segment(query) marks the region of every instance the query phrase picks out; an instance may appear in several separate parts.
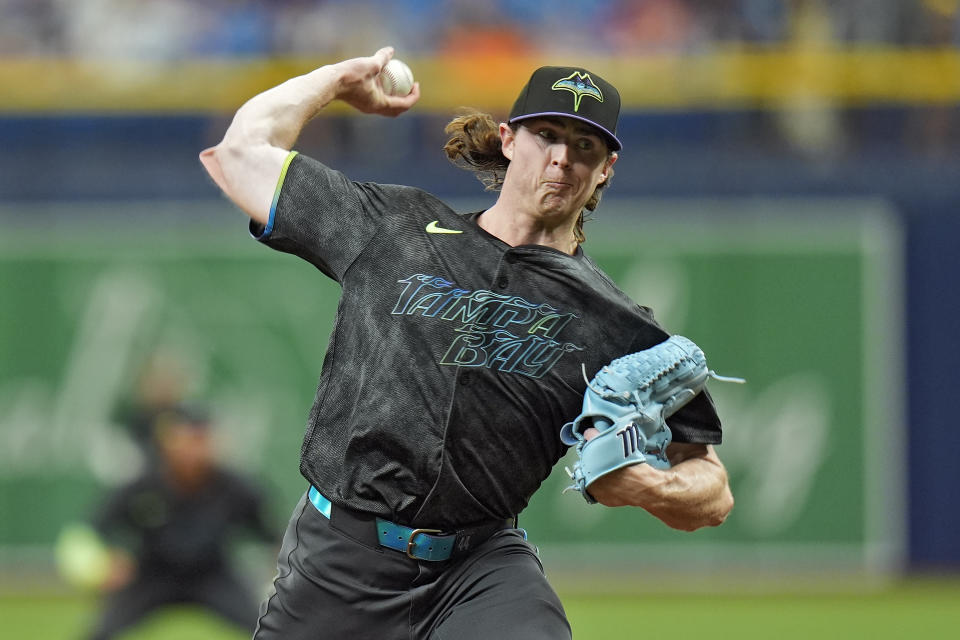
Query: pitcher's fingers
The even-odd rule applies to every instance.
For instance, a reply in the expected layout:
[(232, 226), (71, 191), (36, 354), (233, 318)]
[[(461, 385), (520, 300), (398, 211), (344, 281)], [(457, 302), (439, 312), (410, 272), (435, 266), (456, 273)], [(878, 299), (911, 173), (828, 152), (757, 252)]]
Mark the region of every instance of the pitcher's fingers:
[(393, 46), (387, 46), (378, 50), (373, 56), (379, 64), (381, 69), (393, 58), (395, 51)]
[(415, 82), (411, 92), (406, 96), (386, 96), (387, 112), (390, 115), (399, 115), (412, 107), (420, 98), (420, 90), (419, 83)]

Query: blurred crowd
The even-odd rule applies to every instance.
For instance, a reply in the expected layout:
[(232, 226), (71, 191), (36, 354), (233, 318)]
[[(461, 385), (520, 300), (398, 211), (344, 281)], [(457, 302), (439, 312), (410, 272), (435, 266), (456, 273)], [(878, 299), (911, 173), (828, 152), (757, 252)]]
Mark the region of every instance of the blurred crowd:
[(463, 51), (496, 50), (513, 53), (574, 48), (608, 55), (659, 52), (687, 53), (734, 47), (821, 43), (829, 45), (960, 46), (960, 0), (483, 0), (179, 0), (0, 0), (0, 56), (46, 56), (164, 60), (199, 57), (313, 55), (338, 57), (356, 55), (387, 42), (412, 55), (449, 54)]

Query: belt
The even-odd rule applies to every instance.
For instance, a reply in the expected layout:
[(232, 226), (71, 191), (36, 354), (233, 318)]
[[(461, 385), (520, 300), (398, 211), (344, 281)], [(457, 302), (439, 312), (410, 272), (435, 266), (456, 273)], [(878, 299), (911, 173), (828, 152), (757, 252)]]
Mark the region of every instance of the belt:
[(482, 525), (449, 531), (437, 529), (406, 527), (375, 516), (335, 506), (314, 487), (310, 486), (307, 496), (319, 513), (330, 519), (332, 524), (361, 540), (376, 540), (376, 544), (404, 553), (413, 560), (444, 561), (466, 553), (486, 540), (498, 531), (514, 527), (516, 523), (514, 518), (486, 523)]

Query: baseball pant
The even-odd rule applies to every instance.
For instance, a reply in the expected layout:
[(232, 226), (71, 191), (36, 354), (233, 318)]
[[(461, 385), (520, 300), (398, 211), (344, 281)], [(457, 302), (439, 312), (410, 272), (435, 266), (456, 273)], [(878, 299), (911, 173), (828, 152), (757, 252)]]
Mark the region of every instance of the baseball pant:
[(571, 639), (571, 631), (559, 598), (547, 582), (535, 549), (518, 529), (503, 529), (465, 556), (446, 561), (420, 561), (409, 558), (403, 553), (381, 547), (337, 527), (335, 523), (318, 512), (305, 495), (294, 511), (281, 548), (273, 594), (261, 605), (255, 640), (319, 640), (323, 639), (372, 640), (540, 640)]
[(216, 572), (193, 578), (160, 577), (147, 575), (138, 577), (130, 584), (107, 596), (103, 609), (89, 640), (106, 640), (135, 625), (152, 613), (169, 605), (188, 604), (200, 606), (243, 629), (253, 630), (256, 619), (256, 598), (238, 578), (227, 572)]

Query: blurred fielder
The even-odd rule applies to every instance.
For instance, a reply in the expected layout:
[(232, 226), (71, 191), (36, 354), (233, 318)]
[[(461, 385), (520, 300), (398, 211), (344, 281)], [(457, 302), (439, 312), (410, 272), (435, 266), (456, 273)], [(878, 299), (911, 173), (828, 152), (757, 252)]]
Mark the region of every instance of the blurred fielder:
[[(698, 372), (697, 366), (655, 322), (649, 309), (634, 304), (583, 252), (583, 210), (595, 208), (622, 146), (615, 135), (620, 101), (616, 88), (585, 68), (547, 67), (534, 71), (504, 124), (478, 113), (460, 116), (448, 125), (447, 156), (500, 191), (496, 203), (485, 211), (461, 215), (427, 192), (411, 187), (353, 182), (340, 173), (291, 150), (304, 126), (329, 103), (338, 99), (365, 113), (397, 116), (418, 102), (419, 85), (402, 98), (385, 94), (377, 77), (394, 52), (386, 47), (370, 57), (350, 59), (292, 79), (251, 99), (239, 110), (220, 144), (201, 153), (201, 161), (217, 185), (251, 218), (251, 234), (270, 247), (302, 257), (342, 286), (342, 295), (302, 449), (301, 470), (309, 485), (288, 524), (272, 594), (262, 606), (255, 638), (490, 639), (571, 637), (566, 615), (516, 517), (572, 441), (586, 454), (592, 441), (624, 442), (632, 456), (643, 440), (634, 420), (621, 436), (606, 437), (606, 422), (585, 420), (585, 373), (601, 370), (612, 358), (657, 347), (656, 357), (640, 358), (662, 369), (645, 381), (673, 382), (671, 371)], [(604, 505), (636, 505), (675, 528), (690, 530), (722, 523), (733, 504), (724, 467), (711, 445), (721, 442), (720, 423), (709, 396), (696, 385), (675, 406), (658, 410), (661, 417), (673, 412), (664, 465), (643, 464), (643, 455), (596, 473), (585, 459), (576, 488)], [(608, 405), (643, 395), (602, 389), (598, 378), (591, 385)], [(560, 427), (578, 418), (561, 441)], [(635, 379), (629, 366), (621, 380)]]
[(248, 480), (218, 466), (206, 411), (180, 405), (157, 413), (151, 427), (156, 457), (145, 474), (108, 496), (93, 519), (93, 531), (85, 541), (82, 530), (75, 531), (60, 544), (65, 569), (70, 563), (86, 565), (87, 576), (78, 571), (64, 573), (105, 591), (104, 606), (88, 637), (95, 640), (115, 638), (160, 609), (175, 604), (191, 604), (201, 606), (243, 630), (253, 631), (256, 620), (256, 596), (232, 568), (226, 550), (232, 535), (248, 533), (265, 542), (274, 543), (274, 532), (264, 516), (261, 492)]

